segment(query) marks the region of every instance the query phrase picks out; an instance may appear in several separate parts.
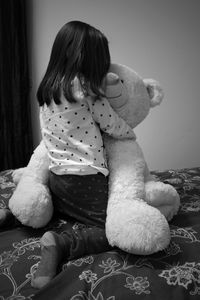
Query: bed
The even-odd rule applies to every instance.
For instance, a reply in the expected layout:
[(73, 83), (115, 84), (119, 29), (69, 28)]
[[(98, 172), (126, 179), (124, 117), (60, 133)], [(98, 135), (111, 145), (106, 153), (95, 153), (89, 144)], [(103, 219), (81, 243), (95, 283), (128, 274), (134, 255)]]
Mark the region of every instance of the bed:
[[(18, 223), (12, 223), (4, 229), (0, 229), (0, 300), (22, 299), (67, 300), (125, 300), (134, 299), (157, 300), (188, 299), (195, 300), (200, 299), (200, 167), (175, 170), (157, 171), (151, 172), (159, 179), (174, 186), (180, 195), (181, 199), (181, 206), (179, 212), (170, 223), (171, 235), (171, 242), (168, 248), (158, 253), (148, 256), (131, 255), (116, 249), (101, 254), (85, 256), (73, 261), (63, 263), (60, 267), (60, 272), (49, 285), (39, 291), (31, 287), (30, 282), (32, 275), (35, 271), (40, 260), (40, 237), (47, 230), (54, 230), (61, 232), (71, 226), (75, 227), (84, 225), (74, 222), (65, 220), (55, 217), (45, 228), (36, 230), (24, 226)], [(15, 186), (12, 179), (12, 170), (0, 171), (0, 208), (6, 208)]]

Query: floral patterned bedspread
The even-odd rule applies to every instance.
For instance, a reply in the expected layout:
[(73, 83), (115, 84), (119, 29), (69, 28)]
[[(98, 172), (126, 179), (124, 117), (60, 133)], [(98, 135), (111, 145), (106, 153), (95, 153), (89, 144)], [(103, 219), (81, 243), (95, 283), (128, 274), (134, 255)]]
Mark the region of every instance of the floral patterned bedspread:
[[(40, 260), (40, 245), (39, 240), (44, 231), (51, 229), (61, 232), (70, 226), (84, 226), (77, 223), (71, 223), (61, 219), (53, 219), (47, 227), (39, 230), (35, 230), (18, 224), (0, 231), (0, 300), (20, 300), (25, 299), (64, 300), (127, 300), (132, 299), (159, 300), (188, 299), (195, 300), (200, 299), (200, 168), (190, 168), (192, 169), (170, 170), (161, 172), (157, 171), (152, 173), (163, 182), (173, 185), (181, 196), (181, 206), (179, 212), (170, 223), (171, 235), (172, 239), (168, 248), (158, 253), (148, 256), (131, 255), (119, 250), (111, 251), (95, 255), (88, 256), (63, 264), (58, 275), (47, 287), (39, 291), (31, 287), (30, 280), (37, 267)], [(6, 208), (15, 186), (12, 180), (12, 169), (0, 173), (0, 208)]]

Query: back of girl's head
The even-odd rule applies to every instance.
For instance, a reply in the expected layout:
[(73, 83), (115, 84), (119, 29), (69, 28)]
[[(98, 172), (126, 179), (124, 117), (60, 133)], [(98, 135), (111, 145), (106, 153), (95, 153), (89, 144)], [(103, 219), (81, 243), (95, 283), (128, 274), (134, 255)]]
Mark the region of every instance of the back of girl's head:
[(53, 44), (49, 62), (47, 69), (38, 89), (37, 96), (39, 104), (42, 105), (45, 103), (49, 105), (52, 98), (58, 105), (60, 102), (61, 88), (67, 100), (71, 102), (75, 101), (71, 89), (71, 82), (76, 75), (80, 80), (84, 77), (86, 93), (89, 89), (98, 97), (102, 96), (101, 87), (102, 81), (109, 69), (110, 63), (110, 56), (107, 37), (97, 29), (88, 24), (78, 21), (71, 21), (63, 26), (58, 33)]

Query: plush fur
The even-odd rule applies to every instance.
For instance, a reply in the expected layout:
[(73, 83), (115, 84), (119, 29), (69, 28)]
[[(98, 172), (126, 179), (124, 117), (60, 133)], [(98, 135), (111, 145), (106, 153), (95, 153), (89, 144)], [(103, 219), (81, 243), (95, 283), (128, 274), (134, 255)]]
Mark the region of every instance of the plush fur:
[(45, 146), (43, 142), (42, 141), (38, 147), (35, 150), (31, 158), (27, 167), (18, 169), (13, 172), (13, 179), (17, 186), (12, 196), (9, 201), (9, 207), (12, 212), (15, 216), (22, 224), (35, 228), (43, 227), (49, 222), (53, 214), (53, 206), (50, 192), (48, 186), (48, 176), (49, 174), (48, 169), (49, 163), (47, 155)]
[[(180, 204), (179, 196), (175, 189), (171, 186), (155, 180), (150, 174), (142, 150), (137, 141), (129, 140), (118, 140), (110, 137), (105, 134), (104, 140), (108, 161), (110, 174), (109, 177), (109, 195), (106, 224), (106, 234), (110, 244), (130, 253), (146, 255), (154, 253), (167, 247), (170, 241), (170, 232), (168, 222), (177, 212)], [(13, 213), (23, 224), (37, 228), (44, 226), (50, 219), (53, 212), (53, 208), (49, 191), (47, 186), (48, 172), (48, 159), (46, 150), (42, 142), (41, 142), (32, 157), (28, 165), (25, 169), (16, 170), (13, 174), (14, 180), (19, 182), (15, 191), (9, 202), (9, 207)], [(116, 81), (110, 80), (108, 75), (107, 84), (106, 95), (115, 111), (133, 128), (143, 121), (150, 111), (150, 108), (160, 104), (163, 97), (163, 92), (158, 82), (154, 80), (142, 80), (137, 73), (125, 66), (117, 64), (112, 64), (110, 70), (117, 77)]]

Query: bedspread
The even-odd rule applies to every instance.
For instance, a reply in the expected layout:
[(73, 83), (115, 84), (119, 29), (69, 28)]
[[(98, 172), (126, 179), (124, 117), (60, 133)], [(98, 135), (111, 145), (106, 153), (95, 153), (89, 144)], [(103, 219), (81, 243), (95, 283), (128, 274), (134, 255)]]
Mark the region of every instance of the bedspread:
[[(188, 169), (159, 171), (152, 172), (159, 180), (172, 185), (177, 189), (181, 199), (181, 206), (179, 212), (170, 223), (171, 235), (171, 241), (168, 248), (155, 254), (147, 256), (132, 255), (116, 249), (108, 252), (86, 256), (70, 262), (63, 262), (59, 273), (48, 286), (39, 291), (31, 287), (30, 280), (37, 267), (40, 260), (40, 238), (46, 230), (53, 230), (61, 232), (72, 226), (75, 227), (84, 225), (55, 217), (44, 229), (34, 229), (18, 224), (12, 224), (8, 227), (0, 230), (0, 300), (42, 299), (47, 300), (115, 300), (143, 299), (148, 300), (177, 300), (188, 299), (195, 300), (200, 299), (200, 167)], [(6, 207), (15, 187), (12, 178), (12, 169), (0, 173), (0, 208)]]

